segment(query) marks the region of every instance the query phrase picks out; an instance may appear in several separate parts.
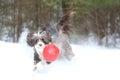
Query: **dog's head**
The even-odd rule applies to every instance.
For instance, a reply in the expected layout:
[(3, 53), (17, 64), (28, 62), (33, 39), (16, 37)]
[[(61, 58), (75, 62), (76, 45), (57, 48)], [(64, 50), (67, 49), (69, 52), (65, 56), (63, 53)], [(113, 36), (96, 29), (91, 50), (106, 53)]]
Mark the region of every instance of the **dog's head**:
[(52, 40), (48, 33), (46, 31), (42, 31), (40, 32), (32, 32), (28, 33), (27, 38), (27, 44), (32, 47), (34, 47), (35, 52), (40, 56), (38, 57), (42, 59), (42, 57), (41, 53), (42, 53), (44, 48), (46, 44), (49, 44)]
[(45, 44), (49, 44), (52, 40), (48, 33), (45, 31), (41, 31), (43, 32), (31, 32), (27, 34), (27, 44), (32, 47), (36, 45), (39, 41), (43, 42)]

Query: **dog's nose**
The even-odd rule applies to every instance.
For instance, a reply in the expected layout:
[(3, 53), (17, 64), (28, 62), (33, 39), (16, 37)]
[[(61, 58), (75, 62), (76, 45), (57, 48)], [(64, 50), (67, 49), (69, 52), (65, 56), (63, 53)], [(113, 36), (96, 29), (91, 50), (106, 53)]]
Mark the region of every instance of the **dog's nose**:
[(43, 44), (39, 44), (40, 48), (42, 45)]

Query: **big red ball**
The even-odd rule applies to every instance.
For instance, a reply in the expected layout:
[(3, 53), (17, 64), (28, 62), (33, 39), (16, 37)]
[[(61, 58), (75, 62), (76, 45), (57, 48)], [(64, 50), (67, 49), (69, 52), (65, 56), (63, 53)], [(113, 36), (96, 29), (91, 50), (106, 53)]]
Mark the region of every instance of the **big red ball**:
[(60, 52), (58, 47), (56, 45), (52, 44), (47, 44), (44, 49), (43, 52), (43, 56), (46, 61), (49, 62), (55, 61), (59, 56), (60, 53), (58, 52)]

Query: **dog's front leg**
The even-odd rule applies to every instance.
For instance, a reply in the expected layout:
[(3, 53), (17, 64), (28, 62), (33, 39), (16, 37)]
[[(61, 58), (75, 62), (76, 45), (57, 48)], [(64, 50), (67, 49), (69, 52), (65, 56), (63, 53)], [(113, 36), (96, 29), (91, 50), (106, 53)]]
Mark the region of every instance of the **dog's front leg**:
[(37, 71), (38, 72), (44, 68), (46, 64), (47, 63), (45, 63), (42, 61), (41, 61), (37, 63), (34, 67), (33, 71)]
[(41, 60), (37, 52), (35, 50), (34, 55), (34, 65), (35, 65), (41, 61)]

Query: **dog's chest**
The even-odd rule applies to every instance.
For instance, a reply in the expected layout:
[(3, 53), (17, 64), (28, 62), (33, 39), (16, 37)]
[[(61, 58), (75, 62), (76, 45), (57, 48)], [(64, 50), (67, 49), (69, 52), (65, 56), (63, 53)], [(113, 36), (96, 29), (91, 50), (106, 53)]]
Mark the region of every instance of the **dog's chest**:
[(40, 39), (38, 42), (34, 47), (39, 56), (42, 57), (42, 53), (44, 49), (45, 45)]

